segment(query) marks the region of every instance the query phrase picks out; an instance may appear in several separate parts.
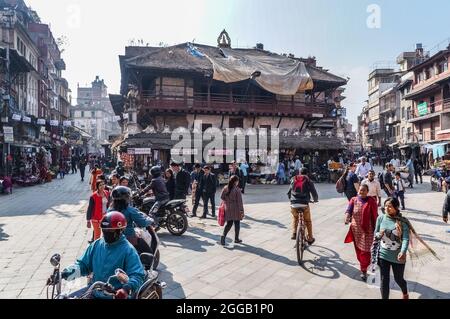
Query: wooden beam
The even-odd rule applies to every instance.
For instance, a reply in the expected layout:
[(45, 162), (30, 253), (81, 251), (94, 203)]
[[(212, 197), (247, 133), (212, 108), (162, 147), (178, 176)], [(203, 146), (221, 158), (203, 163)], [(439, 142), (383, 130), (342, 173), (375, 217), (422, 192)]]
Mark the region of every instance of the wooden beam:
[(254, 116), (253, 121), (252, 128), (254, 128), (255, 127), (256, 117), (257, 116)]
[(279, 129), (282, 121), (283, 119), (283, 117), (280, 117), (277, 127), (277, 129)]
[(222, 130), (223, 128), (223, 127), (225, 115), (222, 115), (221, 128)]

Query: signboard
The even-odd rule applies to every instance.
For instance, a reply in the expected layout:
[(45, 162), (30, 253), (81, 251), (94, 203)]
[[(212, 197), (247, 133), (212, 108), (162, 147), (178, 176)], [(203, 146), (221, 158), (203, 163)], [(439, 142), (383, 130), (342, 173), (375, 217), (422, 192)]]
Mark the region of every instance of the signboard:
[(198, 149), (172, 149), (171, 151), (171, 155), (189, 155), (187, 156), (193, 155), (197, 155), (198, 153)]
[(135, 151), (135, 155), (150, 155), (152, 154), (151, 149), (152, 148), (136, 148)]
[(46, 120), (44, 119), (37, 119), (37, 124), (40, 125), (45, 125), (46, 124)]
[(59, 126), (59, 121), (57, 120), (51, 120), (50, 123), (51, 126)]
[(14, 114), (13, 113), (12, 118), (13, 120), (20, 121), (22, 117), (20, 116), (22, 115)]
[(69, 127), (73, 124), (72, 123), (71, 121), (64, 121), (63, 124), (63, 126), (68, 127)]
[(24, 116), (22, 119), (23, 122), (27, 123), (31, 123), (31, 118), (29, 117)]
[(423, 116), (428, 114), (428, 106), (427, 102), (423, 102), (423, 103), (418, 104), (418, 110), (419, 116)]
[(9, 127), (5, 126), (6, 127), (3, 127), (4, 138), (4, 142), (8, 143), (10, 142), (14, 142), (14, 138), (13, 127)]
[(209, 150), (208, 153), (209, 156), (233, 156), (234, 154), (234, 150), (226, 149), (218, 149), (214, 150)]

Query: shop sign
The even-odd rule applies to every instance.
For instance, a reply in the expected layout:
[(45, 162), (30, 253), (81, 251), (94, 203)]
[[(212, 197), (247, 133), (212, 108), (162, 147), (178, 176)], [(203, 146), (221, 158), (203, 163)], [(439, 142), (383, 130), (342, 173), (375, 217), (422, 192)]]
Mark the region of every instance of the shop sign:
[(198, 155), (198, 149), (172, 149), (171, 151), (171, 155), (184, 155), (189, 156), (194, 155)]
[(31, 123), (31, 118), (29, 117), (24, 116), (22, 119), (23, 122), (27, 123)]
[(151, 155), (152, 153), (151, 148), (135, 148), (135, 155)]
[(45, 125), (46, 124), (46, 120), (44, 119), (37, 119), (37, 124), (40, 125)]
[(63, 124), (63, 126), (68, 127), (69, 127), (73, 124), (72, 123), (71, 121), (64, 121)]
[(22, 115), (17, 114), (13, 114), (12, 117), (12, 119), (16, 121), (20, 121), (22, 117), (20, 116)]
[(4, 138), (4, 142), (8, 143), (10, 142), (14, 142), (14, 138), (13, 127), (9, 127), (5, 126), (6, 127), (3, 127)]
[(218, 149), (214, 150), (209, 150), (208, 153), (209, 156), (233, 156), (234, 154), (234, 150), (226, 149)]
[(51, 126), (59, 126), (59, 121), (57, 120), (51, 120), (50, 123)]
[(423, 102), (423, 103), (418, 104), (418, 110), (419, 116), (423, 116), (428, 114), (428, 106), (427, 102)]

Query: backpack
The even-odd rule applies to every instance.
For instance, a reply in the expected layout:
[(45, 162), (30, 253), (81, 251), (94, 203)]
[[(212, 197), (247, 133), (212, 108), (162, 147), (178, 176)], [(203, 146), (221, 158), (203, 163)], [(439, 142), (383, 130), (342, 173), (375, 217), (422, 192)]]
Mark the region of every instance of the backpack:
[(339, 179), (336, 184), (336, 191), (340, 194), (341, 194), (345, 192), (346, 184), (346, 176), (345, 174), (339, 178)]

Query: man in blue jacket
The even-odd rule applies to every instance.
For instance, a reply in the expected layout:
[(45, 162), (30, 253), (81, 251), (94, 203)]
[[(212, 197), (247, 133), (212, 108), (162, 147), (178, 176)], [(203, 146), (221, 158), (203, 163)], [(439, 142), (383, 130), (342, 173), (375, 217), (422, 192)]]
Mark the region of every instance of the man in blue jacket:
[[(123, 234), (124, 230), (127, 226), (127, 221), (124, 215), (119, 212), (109, 212), (103, 219), (101, 225), (103, 233), (103, 237), (90, 245), (81, 258), (73, 265), (63, 270), (61, 275), (63, 279), (71, 281), (83, 276), (87, 276), (92, 273), (93, 277), (91, 284), (100, 281), (106, 283), (111, 276), (114, 276), (117, 269), (122, 269), (128, 275), (129, 279), (128, 283), (123, 284), (118, 281), (110, 282), (117, 291), (115, 297), (117, 299), (126, 299), (130, 296), (138, 292), (139, 288), (143, 285), (145, 277), (145, 271), (137, 252)], [(72, 294), (72, 297), (80, 296), (86, 292), (89, 287)]]

